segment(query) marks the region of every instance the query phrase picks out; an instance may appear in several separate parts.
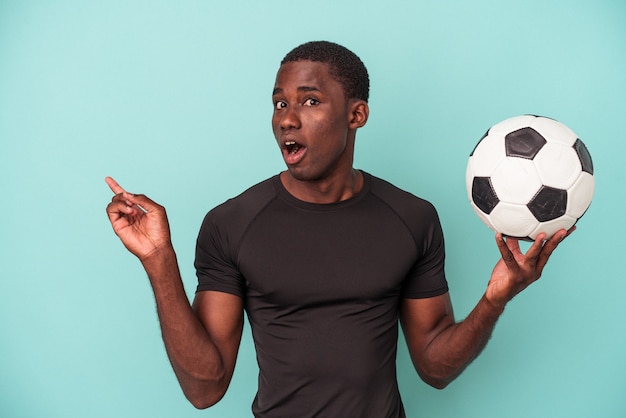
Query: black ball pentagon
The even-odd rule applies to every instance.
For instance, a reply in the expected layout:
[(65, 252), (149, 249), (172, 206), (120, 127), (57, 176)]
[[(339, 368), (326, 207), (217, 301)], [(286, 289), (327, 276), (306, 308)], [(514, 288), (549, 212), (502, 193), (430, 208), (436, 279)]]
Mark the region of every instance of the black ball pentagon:
[(472, 190), (472, 200), (480, 210), (489, 215), (495, 207), (500, 202), (492, 186), (490, 178), (486, 177), (476, 177), (473, 179)]
[(593, 175), (593, 163), (589, 152), (584, 143), (579, 139), (577, 139), (573, 147), (577, 153), (579, 158), (581, 162), (582, 168), (583, 171)]
[(533, 159), (539, 151), (547, 142), (545, 138), (535, 130), (529, 127), (525, 127), (509, 133), (505, 137), (505, 145), (506, 155), (510, 157), (517, 157), (529, 159)]
[(552, 220), (564, 215), (566, 213), (567, 203), (567, 192), (566, 190), (554, 188), (546, 186), (542, 186), (542, 187), (532, 200), (528, 203), (527, 207), (539, 222), (544, 222)]

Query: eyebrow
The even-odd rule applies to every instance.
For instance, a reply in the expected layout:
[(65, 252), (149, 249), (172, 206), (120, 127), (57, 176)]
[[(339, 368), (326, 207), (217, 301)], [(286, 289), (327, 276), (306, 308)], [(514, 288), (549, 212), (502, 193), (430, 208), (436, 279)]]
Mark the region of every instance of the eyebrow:
[[(301, 86), (297, 88), (298, 93), (299, 92), (303, 92), (320, 91), (318, 88), (311, 86)], [(283, 92), (283, 89), (278, 87), (276, 89), (275, 87), (272, 94), (275, 95)]]

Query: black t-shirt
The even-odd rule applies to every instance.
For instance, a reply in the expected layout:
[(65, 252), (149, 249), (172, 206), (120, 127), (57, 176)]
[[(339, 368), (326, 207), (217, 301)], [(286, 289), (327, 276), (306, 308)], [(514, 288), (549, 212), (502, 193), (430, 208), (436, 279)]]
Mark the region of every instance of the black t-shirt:
[(401, 298), (426, 298), (443, 294), (448, 290), (444, 272), (444, 242), (438, 217), (432, 204), (364, 172), (363, 189), (353, 198), (333, 204), (313, 204), (297, 200), (285, 190), (278, 176), (272, 177), (210, 211), (205, 218), (198, 237), (195, 263), (199, 283), (196, 291), (222, 291), (242, 297), (252, 330), (260, 372), (253, 412), (258, 417), (404, 417), (404, 412), (397, 385), (396, 372), (399, 302)]

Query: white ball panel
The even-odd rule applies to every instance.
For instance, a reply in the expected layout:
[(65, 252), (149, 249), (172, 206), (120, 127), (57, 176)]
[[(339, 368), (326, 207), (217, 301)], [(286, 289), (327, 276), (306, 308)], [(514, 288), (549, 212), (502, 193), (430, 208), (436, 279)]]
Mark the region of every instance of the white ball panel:
[(544, 117), (537, 117), (532, 123), (531, 127), (541, 134), (548, 142), (555, 142), (563, 144), (567, 146), (573, 146), (577, 138), (577, 136), (570, 128), (555, 120)]
[(556, 142), (549, 142), (544, 146), (533, 160), (536, 166), (540, 177), (544, 185), (556, 188), (565, 189), (570, 188), (579, 176), (582, 171), (582, 166), (577, 154), (574, 149), (570, 146), (563, 145)]
[(517, 237), (527, 237), (532, 231), (536, 229), (539, 223), (533, 215), (525, 205), (512, 204), (500, 202), (488, 217), (494, 226), (495, 230), (501, 232), (506, 235)]
[(580, 218), (588, 208), (591, 202), (594, 193), (595, 181), (593, 176), (586, 172), (582, 172), (579, 178), (575, 183), (568, 191), (568, 203), (566, 213), (568, 215), (576, 218)]
[(545, 232), (546, 234), (546, 239), (551, 238), (558, 230), (563, 229), (567, 230), (575, 224), (577, 219), (565, 215), (556, 219), (549, 221), (541, 223), (533, 232), (528, 235), (531, 239), (535, 239), (540, 233)]
[(473, 155), (470, 158), (470, 163), (475, 176), (482, 177), (488, 177), (495, 169), (505, 157), (505, 146), (504, 142), (500, 136), (493, 136), (489, 135), (483, 138), (474, 151)]
[(491, 181), (498, 197), (501, 202), (520, 204), (526, 205), (542, 186), (541, 180), (532, 161), (527, 159), (512, 157), (507, 157), (503, 161), (491, 175)]

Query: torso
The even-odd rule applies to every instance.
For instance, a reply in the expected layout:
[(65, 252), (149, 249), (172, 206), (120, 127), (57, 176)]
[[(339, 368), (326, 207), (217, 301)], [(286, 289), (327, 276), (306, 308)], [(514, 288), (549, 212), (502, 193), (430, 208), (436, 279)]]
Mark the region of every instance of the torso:
[[(295, 199), (282, 186), (277, 176), (217, 209), (213, 215), (221, 219), (217, 225), (231, 225), (219, 234), (227, 247), (225, 254), (239, 280), (237, 290), (244, 299), (253, 334), (260, 368), (259, 390), (252, 409), (256, 416), (364, 416), (355, 412), (361, 410), (368, 416), (404, 416), (396, 381), (395, 364), (398, 329), (398, 308), (400, 299), (410, 289), (410, 297), (447, 291), (443, 273), (424, 273), (420, 260), (429, 249), (424, 247), (424, 235), (432, 232), (432, 223), (439, 224), (431, 205), (367, 174), (362, 190), (352, 198), (335, 204), (312, 204)], [(199, 290), (219, 290), (212, 285), (204, 289), (201, 269)], [(415, 278), (417, 271), (428, 279)]]

